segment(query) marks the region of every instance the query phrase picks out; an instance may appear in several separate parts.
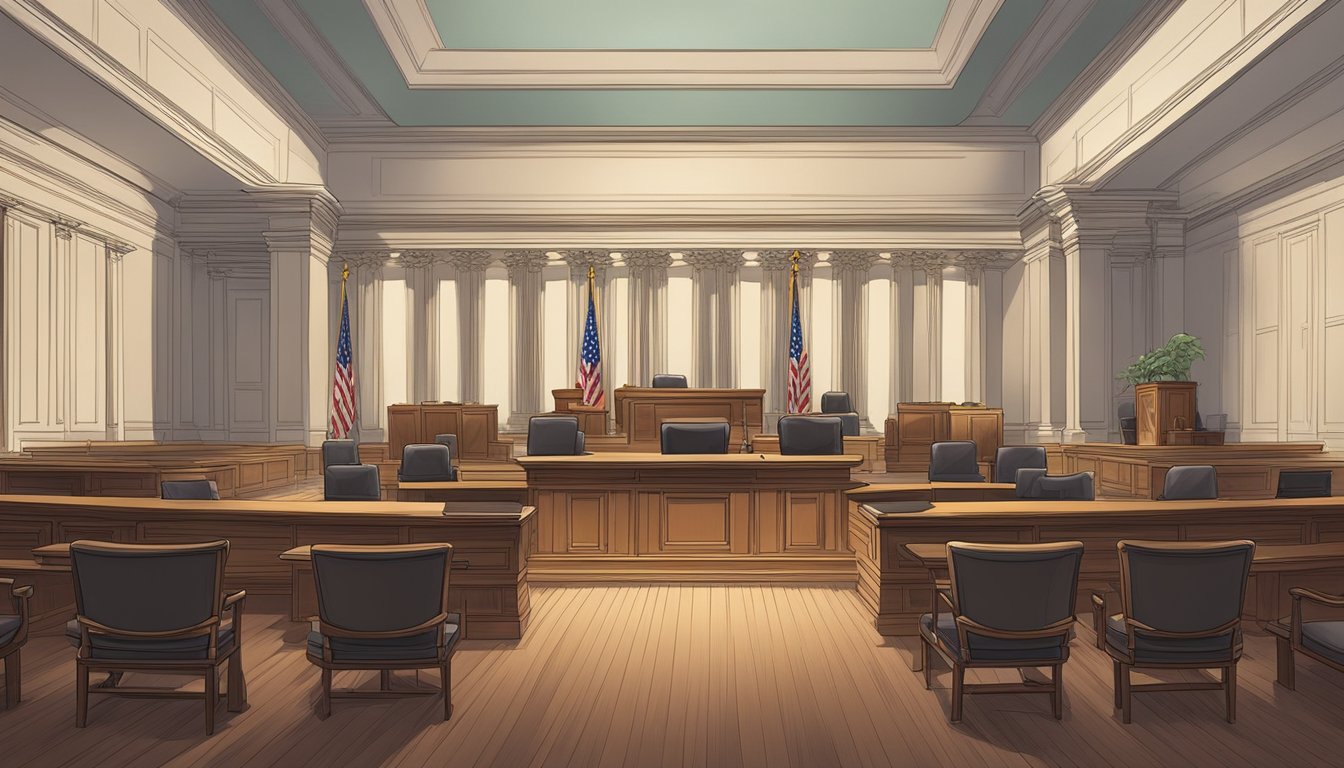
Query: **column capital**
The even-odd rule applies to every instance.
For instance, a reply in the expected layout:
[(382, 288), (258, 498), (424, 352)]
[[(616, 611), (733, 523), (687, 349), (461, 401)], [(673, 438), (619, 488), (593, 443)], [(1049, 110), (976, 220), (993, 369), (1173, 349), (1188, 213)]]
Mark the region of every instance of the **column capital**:
[(207, 267), (206, 273), (210, 280), (217, 281), (226, 279), (233, 274), (233, 270), (225, 267)]
[(22, 200), (16, 197), (4, 193), (0, 193), (0, 210), (7, 210), (17, 208), (22, 204)]
[(871, 268), (879, 259), (880, 252), (875, 250), (858, 250), (849, 249), (831, 251), (829, 261), (835, 269), (849, 271), (863, 272)]
[(941, 276), (943, 268), (949, 264), (950, 260), (948, 252), (936, 250), (917, 250), (910, 252), (909, 259), (912, 268), (924, 271), (929, 277)]
[(682, 252), (684, 260), (697, 271), (708, 269), (726, 269), (734, 272), (742, 266), (744, 259), (743, 252), (735, 249), (695, 249)]
[(83, 226), (85, 222), (57, 215), (49, 219), (55, 228), (55, 236), (64, 240), (70, 240), (74, 232)]
[(120, 240), (109, 237), (106, 241), (106, 245), (108, 252), (107, 257), (114, 263), (120, 262), (125, 255), (136, 250), (135, 246)]
[(638, 249), (623, 252), (623, 258), (626, 265), (632, 268), (666, 269), (672, 265), (671, 251), (663, 249)]
[[(785, 271), (790, 268), (792, 255), (795, 251), (791, 249), (772, 249), (759, 251), (758, 256), (763, 269)], [(816, 255), (815, 251), (798, 250), (800, 271), (806, 272), (811, 270), (816, 260)]]
[(343, 251), (334, 255), (332, 262), (338, 261), (349, 266), (354, 270), (365, 269), (379, 269), (390, 257), (390, 251), (384, 250), (367, 250), (365, 251)]
[(519, 250), (506, 252), (502, 258), (504, 264), (511, 278), (520, 276), (527, 273), (540, 273), (549, 261), (548, 252), (541, 250)]
[(489, 250), (450, 250), (444, 252), (447, 262), (453, 264), (458, 271), (467, 272), (483, 272), (495, 259), (495, 255)]
[(398, 257), (398, 262), (407, 269), (424, 269), (431, 268), (434, 264), (445, 263), (449, 260), (444, 251), (429, 249), (403, 250)]
[(612, 264), (612, 257), (610, 251), (595, 249), (575, 249), (561, 252), (564, 260), (570, 267), (571, 276), (577, 279), (586, 279), (589, 266), (594, 269), (599, 278), (605, 276), (605, 269)]

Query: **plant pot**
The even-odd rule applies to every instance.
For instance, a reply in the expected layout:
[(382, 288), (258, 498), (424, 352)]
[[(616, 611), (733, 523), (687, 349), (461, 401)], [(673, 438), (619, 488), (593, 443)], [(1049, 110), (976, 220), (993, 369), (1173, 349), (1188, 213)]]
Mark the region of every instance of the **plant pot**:
[(1120, 417), (1119, 422), (1122, 439), (1122, 443), (1126, 445), (1137, 445), (1137, 417)]
[(1160, 381), (1135, 385), (1136, 398), (1137, 444), (1142, 445), (1167, 445), (1167, 433), (1174, 429), (1192, 429), (1195, 423), (1197, 382), (1187, 381)]

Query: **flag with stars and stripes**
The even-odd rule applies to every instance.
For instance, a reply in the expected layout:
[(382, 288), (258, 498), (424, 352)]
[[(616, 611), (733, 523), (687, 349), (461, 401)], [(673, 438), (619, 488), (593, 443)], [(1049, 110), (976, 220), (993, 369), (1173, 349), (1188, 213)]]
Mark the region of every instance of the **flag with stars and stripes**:
[(355, 375), (353, 365), (348, 302), (345, 285), (349, 272), (348, 267), (343, 270), (341, 296), (341, 318), (339, 336), (336, 349), (336, 361), (332, 389), (332, 401), (330, 433), (333, 439), (342, 439), (348, 437), (354, 427), (356, 410), (355, 395)]
[(587, 406), (603, 406), (604, 400), (601, 372), (601, 352), (597, 322), (597, 315), (594, 296), (594, 271), (590, 268), (588, 278), (589, 296), (576, 385), (582, 392), (582, 403)]
[(791, 323), (786, 404), (786, 412), (790, 414), (805, 413), (811, 409), (811, 382), (810, 363), (804, 343), (800, 319), (799, 298), (797, 286), (798, 274), (798, 254), (794, 253), (789, 290)]

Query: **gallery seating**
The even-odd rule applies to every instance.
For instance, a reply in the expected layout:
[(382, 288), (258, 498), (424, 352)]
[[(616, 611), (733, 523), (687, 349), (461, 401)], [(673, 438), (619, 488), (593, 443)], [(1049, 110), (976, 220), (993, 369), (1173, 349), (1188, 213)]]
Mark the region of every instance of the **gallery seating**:
[(322, 443), (323, 468), (335, 465), (356, 465), (360, 463), (357, 443), (353, 440), (342, 439), (338, 440), (327, 440)]
[[(1093, 594), (1094, 630), (1113, 663), (1116, 708), (1121, 710), (1123, 723), (1130, 723), (1132, 693), (1161, 690), (1224, 690), (1227, 722), (1236, 722), (1236, 668), (1242, 652), (1241, 618), (1255, 543), (1247, 540), (1195, 543), (1196, 542), (1119, 541), (1121, 613), (1108, 616), (1103, 595)], [(1186, 670), (1221, 669), (1221, 681), (1165, 683), (1133, 685), (1130, 679), (1133, 667)]]
[[(1075, 618), (1074, 599), (1084, 547), (1081, 542), (1013, 545), (948, 542), (947, 547), (950, 588), (938, 590), (932, 613), (920, 617), (921, 652), (926, 688), (931, 688), (930, 651), (935, 651), (953, 668), (950, 722), (961, 722), (963, 693), (1050, 693), (1053, 716), (1062, 719), (1063, 695), (1062, 669), (1069, 656), (1069, 644)], [(1020, 668), (1049, 666), (1052, 670), (1050, 685), (965, 685), (964, 678), (966, 668)], [(939, 599), (947, 604), (951, 613), (940, 613)]]
[(851, 397), (847, 392), (839, 391), (831, 391), (822, 394), (820, 402), (821, 412), (825, 414), (840, 417), (842, 426), (842, 435), (847, 436), (859, 436), (859, 415), (853, 409)]
[(12, 613), (0, 614), (0, 658), (4, 661), (5, 705), (7, 709), (15, 707), (20, 703), (22, 694), (21, 650), (28, 639), (30, 610), (29, 603), (34, 591), (32, 585), (16, 586), (12, 578), (0, 578), (0, 588), (7, 589)]
[(381, 499), (381, 492), (378, 467), (374, 465), (334, 465), (326, 468), (324, 475), (324, 501), (377, 501)]
[[(1295, 655), (1300, 654), (1317, 661), (1335, 670), (1344, 672), (1344, 620), (1304, 620), (1303, 602), (1338, 613), (1344, 606), (1344, 595), (1327, 594), (1316, 590), (1300, 587), (1294, 587), (1288, 591), (1292, 599), (1292, 608), (1285, 638), (1282, 634), (1278, 641), (1278, 682), (1290, 690), (1295, 690)], [(1270, 631), (1282, 630), (1282, 626), (1273, 626)]]
[(398, 474), (398, 482), (440, 482), (455, 481), (458, 477), (451, 463), (451, 452), (448, 446), (436, 443), (434, 444), (412, 444), (404, 446), (401, 465)]
[(1173, 467), (1165, 474), (1164, 485), (1160, 500), (1206, 500), (1218, 498), (1217, 474), (1215, 467), (1207, 465), (1187, 465)]
[[(76, 726), (83, 728), (87, 724), (88, 698), (91, 693), (134, 696), (159, 695), (174, 698), (203, 696), (175, 689), (122, 687), (114, 684), (89, 688), (90, 672), (105, 672), (116, 676), (127, 671), (203, 676), (207, 736), (214, 733), (220, 665), (228, 664), (228, 711), (239, 712), (247, 702), (241, 652), (244, 591), (224, 594), (223, 581), (229, 546), (227, 540), (181, 545), (142, 545), (80, 540), (69, 545), (77, 615), (67, 626), (66, 633), (78, 649), (76, 659)], [(224, 621), (222, 611), (229, 610), (229, 621)]]
[(527, 438), (527, 455), (532, 456), (563, 455), (580, 455), (584, 453), (585, 442), (584, 434), (579, 428), (579, 422), (577, 416), (563, 415), (540, 415), (529, 418)]
[(841, 420), (836, 416), (785, 415), (779, 419), (778, 426), (780, 453), (786, 455), (837, 455), (843, 453), (843, 441)]
[(944, 441), (933, 443), (931, 447), (931, 458), (928, 473), (929, 482), (985, 482), (985, 477), (980, 473), (976, 455), (976, 444), (972, 441)]
[(728, 451), (730, 428), (726, 422), (667, 422), (661, 425), (660, 442), (662, 454), (726, 454)]
[(1043, 446), (1005, 446), (999, 448), (995, 453), (994, 481), (998, 483), (1015, 483), (1018, 469), (1027, 468), (1045, 470), (1047, 466), (1046, 452)]
[[(320, 715), (324, 718), (331, 714), (331, 698), (434, 692), (423, 689), (391, 691), (391, 670), (439, 669), (446, 721), (452, 716), (451, 659), (464, 628), (462, 615), (448, 612), (448, 594), (453, 545), (442, 543), (428, 544), (355, 546), (314, 545), (311, 550), (313, 574), (318, 601), (318, 620), (307, 638), (307, 659), (321, 669), (322, 693)], [(332, 690), (332, 673), (336, 670), (380, 670), (380, 691)]]
[(657, 374), (653, 376), (652, 383), (652, 388), (688, 388), (688, 383), (686, 375), (672, 374)]
[(221, 498), (216, 483), (212, 480), (199, 480), (169, 481), (161, 481), (161, 498), (168, 500), (217, 500)]

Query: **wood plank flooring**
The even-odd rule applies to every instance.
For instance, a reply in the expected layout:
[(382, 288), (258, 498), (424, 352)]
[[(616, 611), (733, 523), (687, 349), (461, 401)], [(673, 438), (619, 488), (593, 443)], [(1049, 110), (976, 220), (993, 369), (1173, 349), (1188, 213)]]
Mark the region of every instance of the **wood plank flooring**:
[[(302, 654), (306, 626), (288, 621), (282, 600), (253, 598), (244, 630), (250, 709), (220, 716), (215, 737), (204, 737), (202, 707), (198, 702), (94, 697), (87, 729), (74, 728), (73, 651), (61, 637), (34, 637), (24, 651), (25, 701), (14, 711), (0, 711), (0, 766), (759, 766), (811, 768), (826, 766), (1324, 766), (1344, 763), (1344, 677), (1312, 662), (1300, 661), (1296, 693), (1274, 686), (1272, 638), (1250, 635), (1240, 673), (1239, 721), (1226, 724), (1219, 692), (1146, 694), (1136, 697), (1133, 726), (1123, 726), (1112, 709), (1110, 664), (1092, 643), (1091, 631), (1080, 624), (1066, 672), (1066, 713), (1062, 723), (1051, 719), (1047, 695), (968, 696), (964, 724), (947, 723), (949, 676), (941, 669), (932, 692), (910, 668), (912, 642), (878, 636), (854, 590), (829, 586), (711, 586), (667, 584), (533, 588), (533, 619), (524, 640), (465, 642), (454, 664), (455, 714), (445, 724), (438, 697), (336, 701), (330, 720), (314, 715), (318, 675)], [(375, 673), (339, 673), (336, 685), (376, 685)], [(1005, 673), (974, 673), (972, 679), (1013, 679)], [(437, 685), (437, 674), (425, 672), (419, 684)], [(405, 672), (394, 684), (415, 685), (414, 675)]]

